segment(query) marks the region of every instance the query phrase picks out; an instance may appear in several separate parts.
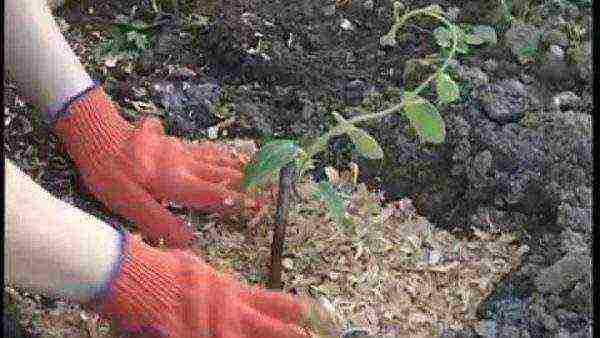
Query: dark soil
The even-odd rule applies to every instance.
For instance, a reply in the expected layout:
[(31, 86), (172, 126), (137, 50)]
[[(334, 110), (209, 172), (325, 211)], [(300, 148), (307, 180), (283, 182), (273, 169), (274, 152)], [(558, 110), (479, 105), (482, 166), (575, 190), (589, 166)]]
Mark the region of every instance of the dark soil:
[[(519, 320), (499, 315), (511, 312), (495, 303), (493, 319), (499, 337), (527, 331), (533, 338), (562, 333), (587, 338), (591, 322), (591, 275), (578, 275), (576, 282), (565, 282), (572, 261), (587, 262), (591, 246), (591, 116), (593, 108), (590, 76), (582, 65), (592, 61), (589, 53), (580, 63), (556, 63), (566, 70), (554, 77), (548, 77), (549, 49), (541, 46), (536, 61), (523, 65), (511, 49), (517, 42), (508, 39), (518, 20), (532, 25), (543, 35), (554, 31), (558, 16), (573, 24), (591, 25), (591, 12), (586, 6), (559, 6), (559, 1), (514, 1), (511, 22), (501, 1), (402, 1), (411, 9), (437, 4), (446, 9), (455, 5), (459, 10), (458, 22), (493, 25), (498, 32), (499, 44), (479, 47), (459, 59), (453, 73), (461, 85), (461, 101), (439, 109), (448, 129), (446, 143), (436, 146), (421, 143), (411, 130), (406, 118), (396, 115), (362, 125), (381, 143), (387, 155), (382, 162), (362, 159), (345, 137), (332, 139), (328, 152), (319, 155), (315, 177), (323, 177), (323, 167), (330, 165), (342, 169), (351, 161), (360, 164), (361, 180), (374, 189), (384, 190), (389, 200), (409, 196), (419, 211), (438, 227), (469, 232), (472, 227), (483, 229), (492, 227), (521, 232), (533, 258), (501, 288), (495, 301), (505, 301), (511, 291), (519, 295)], [(404, 76), (407, 61), (438, 52), (432, 33), (438, 23), (421, 19), (410, 22), (396, 47), (381, 47), (378, 39), (390, 29), (392, 21), (392, 1), (355, 0), (345, 9), (330, 1), (204, 1), (174, 1), (176, 6), (164, 4), (163, 13), (154, 13), (149, 1), (97, 1), (68, 4), (56, 14), (70, 26), (63, 31), (91, 74), (103, 81), (111, 97), (124, 107), (124, 116), (132, 122), (143, 116), (131, 102), (152, 102), (165, 122), (169, 134), (190, 139), (208, 138), (209, 128), (227, 121), (227, 125), (219, 130), (218, 138), (252, 138), (259, 141), (274, 138), (310, 139), (328, 130), (333, 121), (330, 113), (335, 111), (347, 117), (355, 116), (368, 97), (379, 97), (378, 109), (386, 108), (396, 98), (388, 92), (389, 88), (411, 89)], [(104, 219), (124, 223), (124, 219), (111, 215), (78, 184), (76, 169), (31, 107), (20, 102), (18, 90), (5, 81), (4, 102), (11, 120), (5, 123), (4, 152), (50, 192)], [(99, 45), (115, 37), (110, 33), (119, 15), (151, 25), (147, 32), (151, 47), (119, 60), (115, 67), (106, 67)], [(580, 44), (570, 40), (563, 46), (568, 55), (576, 55), (592, 37), (588, 29)], [(572, 92), (576, 99), (554, 106), (554, 99), (563, 92)], [(537, 275), (558, 280), (553, 287), (545, 285)], [(208, 17), (207, 25), (193, 25), (188, 22)], [(343, 19), (352, 23), (353, 30), (341, 28)], [(584, 271), (591, 271), (590, 263), (581, 263)]]

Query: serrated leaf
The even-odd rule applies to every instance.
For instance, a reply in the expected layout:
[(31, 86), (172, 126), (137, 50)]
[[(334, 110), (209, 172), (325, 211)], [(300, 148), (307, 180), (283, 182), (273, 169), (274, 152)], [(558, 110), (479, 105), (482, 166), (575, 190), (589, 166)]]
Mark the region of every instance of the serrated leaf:
[(459, 95), (459, 89), (457, 85), (447, 73), (439, 72), (436, 78), (436, 88), (437, 94), (441, 102), (445, 103), (449, 103), (453, 102), (458, 99)]
[(247, 189), (257, 185), (260, 186), (268, 182), (270, 178), (277, 175), (282, 167), (297, 159), (301, 149), (296, 142), (289, 140), (278, 140), (269, 142), (262, 146), (251, 162), (244, 167), (244, 180), (243, 185)]
[(440, 26), (435, 29), (433, 33), (437, 43), (440, 47), (447, 48), (451, 46), (452, 44), (452, 35), (451, 31), (444, 27)]
[(318, 190), (314, 194), (316, 198), (326, 202), (329, 211), (331, 216), (340, 224), (342, 224), (345, 217), (345, 204), (342, 198), (338, 194), (329, 181), (324, 180), (318, 183)]
[(343, 129), (344, 133), (346, 133), (354, 144), (361, 155), (369, 159), (383, 159), (384, 154), (382, 149), (375, 139), (371, 136), (365, 131), (355, 126), (350, 123), (340, 115), (334, 112), (333, 114), (337, 121)]
[(473, 32), (465, 34), (465, 43), (473, 45), (479, 45), (484, 43), (497, 44), (497, 36), (495, 31), (492, 27), (484, 25), (478, 25), (473, 27)]
[(384, 153), (382, 149), (376, 140), (365, 131), (362, 129), (356, 127), (346, 132), (354, 144), (361, 155), (369, 159), (381, 159), (384, 157)]
[(407, 96), (405, 93), (404, 102), (404, 112), (411, 124), (415, 129), (423, 142), (442, 143), (445, 138), (445, 126), (444, 122), (435, 106), (425, 99), (410, 93)]

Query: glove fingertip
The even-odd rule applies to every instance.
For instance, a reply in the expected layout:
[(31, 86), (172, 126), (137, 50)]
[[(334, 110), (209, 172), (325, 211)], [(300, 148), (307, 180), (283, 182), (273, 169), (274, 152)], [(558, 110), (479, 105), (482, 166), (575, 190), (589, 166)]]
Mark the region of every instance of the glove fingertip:
[(149, 240), (154, 245), (159, 244), (161, 238), (169, 248), (184, 248), (190, 246), (194, 238), (194, 234), (192, 230), (185, 221), (170, 213), (167, 209), (157, 202), (148, 206), (147, 211), (140, 227), (142, 232)]
[(139, 124), (143, 132), (148, 132), (157, 134), (162, 135), (166, 134), (165, 133), (164, 127), (162, 122), (160, 119), (151, 117), (147, 117), (143, 119), (142, 119)]

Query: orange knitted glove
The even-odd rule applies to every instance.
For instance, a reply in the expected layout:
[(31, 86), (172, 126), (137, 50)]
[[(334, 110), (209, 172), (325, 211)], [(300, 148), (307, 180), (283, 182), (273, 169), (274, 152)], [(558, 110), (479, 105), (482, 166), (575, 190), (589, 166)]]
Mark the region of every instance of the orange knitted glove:
[(96, 87), (83, 94), (68, 106), (65, 117), (57, 119), (55, 129), (78, 168), (84, 182), (95, 196), (114, 212), (137, 223), (144, 235), (154, 242), (162, 237), (169, 246), (187, 245), (193, 234), (183, 221), (170, 213), (163, 205), (170, 201), (198, 210), (224, 214), (242, 211), (253, 211), (261, 207), (253, 200), (248, 198), (241, 192), (242, 168), (250, 156), (237, 151), (232, 147), (215, 142), (189, 143), (165, 135), (161, 122), (157, 119), (145, 119), (138, 125), (131, 125), (119, 115), (117, 106), (107, 96), (102, 87)]
[(220, 274), (189, 251), (177, 250), (162, 251), (147, 245), (131, 235), (125, 235), (120, 265), (104, 292), (99, 295), (93, 303), (98, 312), (113, 319), (119, 329), (138, 337), (167, 337), (186, 338), (190, 337), (235, 338), (292, 338), (309, 337), (316, 332), (333, 329), (333, 323), (316, 303), (306, 299), (246, 286), (229, 276)]

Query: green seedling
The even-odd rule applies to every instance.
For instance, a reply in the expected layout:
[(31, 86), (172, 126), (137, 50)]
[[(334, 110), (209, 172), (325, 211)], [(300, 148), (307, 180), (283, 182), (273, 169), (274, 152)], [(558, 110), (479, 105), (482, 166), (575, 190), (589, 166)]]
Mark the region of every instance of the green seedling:
[[(256, 156), (254, 162), (246, 167), (245, 187), (261, 186), (272, 182), (281, 168), (294, 160), (298, 168), (297, 175), (299, 177), (312, 167), (313, 157), (326, 149), (329, 141), (333, 137), (345, 135), (350, 139), (359, 153), (367, 159), (378, 160), (384, 157), (383, 150), (376, 140), (363, 129), (356, 125), (395, 113), (399, 113), (408, 119), (410, 125), (416, 132), (422, 142), (438, 144), (445, 142), (445, 125), (436, 105), (421, 96), (435, 80), (438, 105), (454, 103), (460, 96), (459, 87), (448, 72), (449, 63), (458, 54), (467, 54), (469, 45), (480, 45), (486, 43), (495, 44), (497, 40), (496, 33), (492, 27), (480, 25), (461, 28), (446, 18), (441, 7), (436, 5), (405, 12), (405, 6), (397, 0), (394, 4), (394, 22), (389, 32), (380, 38), (380, 43), (385, 46), (395, 46), (398, 31), (406, 25), (407, 21), (419, 16), (427, 16), (440, 21), (442, 25), (434, 30), (433, 35), (445, 58), (440, 67), (413, 91), (404, 91), (401, 102), (392, 107), (376, 113), (366, 113), (348, 120), (336, 113), (332, 113), (337, 123), (333, 128), (304, 147), (300, 147), (295, 141), (281, 140), (267, 143)], [(343, 219), (339, 200), (331, 189), (331, 185), (321, 184), (319, 196), (327, 200), (332, 214), (339, 222)]]
[[(244, 188), (258, 191), (281, 177), (279, 184), (280, 193), (277, 210), (275, 232), (273, 237), (271, 258), (272, 262), (271, 286), (279, 289), (281, 278), (281, 260), (284, 243), (285, 226), (290, 199), (289, 189), (293, 189), (294, 183), (313, 166), (314, 156), (327, 149), (327, 145), (332, 137), (347, 135), (361, 156), (371, 160), (379, 160), (384, 158), (384, 151), (375, 139), (357, 124), (380, 118), (398, 112), (408, 119), (410, 125), (422, 142), (439, 144), (444, 142), (446, 133), (444, 122), (438, 110), (438, 106), (455, 102), (460, 96), (460, 89), (451, 76), (449, 66), (451, 60), (458, 54), (468, 54), (470, 45), (480, 45), (484, 43), (497, 43), (496, 33), (493, 28), (486, 26), (467, 27), (463, 30), (444, 17), (441, 7), (436, 5), (404, 13), (405, 6), (397, 0), (394, 4), (394, 23), (390, 31), (380, 38), (380, 44), (387, 46), (395, 46), (397, 33), (409, 19), (419, 16), (429, 16), (441, 22), (443, 26), (437, 28), (433, 33), (437, 43), (442, 49), (442, 65), (413, 91), (406, 90), (400, 94), (401, 102), (389, 108), (375, 113), (364, 111), (357, 117), (347, 119), (335, 112), (331, 112), (337, 124), (321, 136), (301, 147), (297, 142), (290, 140), (278, 140), (267, 142), (255, 156), (252, 162), (245, 167)], [(346, 229), (353, 225), (352, 219), (346, 214), (347, 197), (338, 192), (329, 181), (321, 181), (314, 197), (326, 203), (331, 217), (336, 223)], [(432, 103), (423, 97), (434, 80), (436, 85), (437, 106)]]
[(287, 164), (297, 159), (302, 150), (295, 141), (287, 140), (276, 140), (264, 144), (252, 163), (248, 164), (245, 168), (245, 179), (244, 184), (245, 188), (250, 189), (257, 187), (262, 187), (271, 182), (278, 177), (279, 170)]

